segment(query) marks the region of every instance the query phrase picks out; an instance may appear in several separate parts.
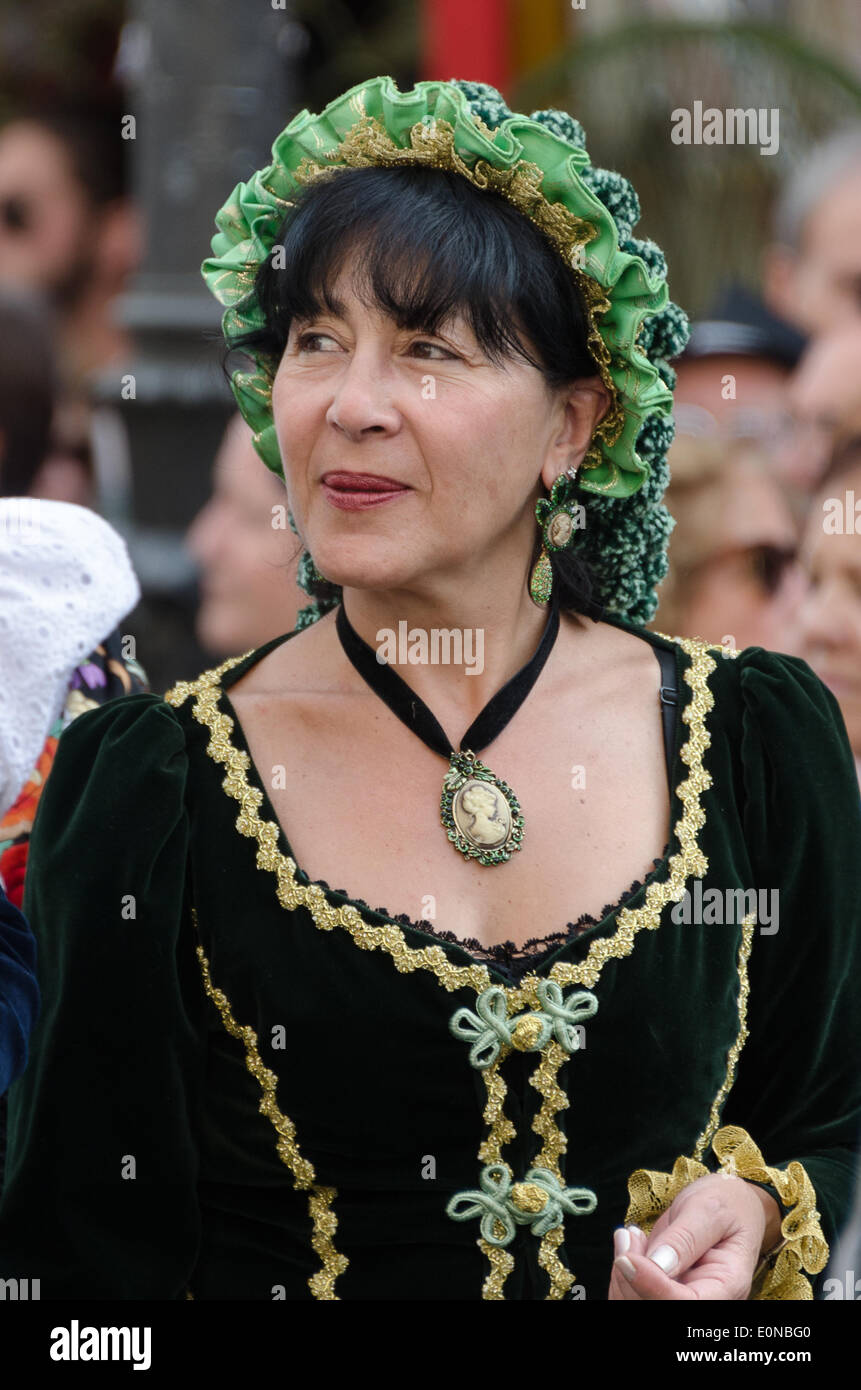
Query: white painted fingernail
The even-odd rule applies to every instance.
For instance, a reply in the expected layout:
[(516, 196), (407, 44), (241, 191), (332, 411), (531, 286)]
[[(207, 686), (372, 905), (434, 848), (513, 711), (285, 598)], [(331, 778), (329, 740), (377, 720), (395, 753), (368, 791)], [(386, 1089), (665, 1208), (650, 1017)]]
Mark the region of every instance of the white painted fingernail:
[(647, 1235), (640, 1227), (634, 1224), (629, 1224), (626, 1228), (629, 1233), (642, 1236)]
[(647, 1257), (667, 1274), (672, 1274), (677, 1267), (679, 1262), (678, 1256), (674, 1249), (668, 1245), (662, 1245)]
[(623, 1275), (629, 1281), (633, 1281), (636, 1276), (636, 1271), (631, 1261), (626, 1256), (622, 1256), (615, 1261), (615, 1264)]
[(624, 1228), (617, 1228), (614, 1233), (614, 1250), (616, 1257), (624, 1255), (630, 1247), (630, 1233)]

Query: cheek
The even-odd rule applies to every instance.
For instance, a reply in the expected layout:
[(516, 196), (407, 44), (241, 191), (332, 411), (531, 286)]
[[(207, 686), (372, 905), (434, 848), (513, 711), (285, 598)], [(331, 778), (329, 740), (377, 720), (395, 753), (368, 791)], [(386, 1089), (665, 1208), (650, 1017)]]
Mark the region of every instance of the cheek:
[(435, 400), (424, 402), (421, 417), (413, 416), (420, 431), (420, 445), (431, 463), (431, 473), (434, 490), (440, 496), (450, 491), (458, 506), (471, 510), (511, 498), (538, 477), (540, 465), (536, 443), (541, 425), (541, 416), (520, 398), (513, 385), (488, 391), (464, 392), (456, 405), (441, 391)]
[(305, 382), (300, 389), (295, 379), (285, 378), (280, 379), (276, 376), (272, 391), (272, 413), (285, 472), (296, 467), (307, 456), (325, 424), (325, 405), (317, 402), (317, 393), (312, 382)]

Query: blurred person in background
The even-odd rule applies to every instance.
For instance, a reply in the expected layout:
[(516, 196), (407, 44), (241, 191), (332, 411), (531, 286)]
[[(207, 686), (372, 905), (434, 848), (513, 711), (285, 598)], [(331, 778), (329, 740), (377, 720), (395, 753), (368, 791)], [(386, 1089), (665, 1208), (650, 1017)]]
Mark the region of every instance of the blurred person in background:
[(0, 877), (13, 904), (21, 906), (30, 830), (62, 728), (81, 711), (120, 695), (148, 689), (147, 678), (115, 625), (136, 605), (140, 590), (121, 538), (90, 509), (69, 504), (69, 491), (48, 499), (51, 480), (71, 481), (76, 460), (61, 460), (51, 431), (57, 408), (57, 369), (50, 336), (50, 319), (39, 300), (7, 290), (0, 291), (0, 646)]
[(0, 495), (42, 497), (88, 505), (92, 503), (93, 484), (90, 453), (86, 444), (86, 420), (81, 416), (82, 405), (61, 395), (59, 370), (53, 344), (54, 318), (36, 292), (0, 286), (0, 317), (5, 331), (0, 342)]
[(684, 352), (675, 365), (677, 381), (674, 396), (674, 414), (679, 434), (771, 439), (783, 415), (787, 384), (801, 357), (806, 342), (803, 336), (768, 310), (756, 294), (736, 284), (720, 295), (707, 313), (691, 325), (691, 337)]
[(261, 463), (253, 444), (251, 430), (239, 413), (230, 420), (214, 463), (212, 495), (193, 522), (187, 534), (187, 545), (201, 567), (201, 602), (197, 617), (197, 639), (206, 651), (220, 657), (244, 653), (295, 627), (297, 610), (308, 601), (296, 581), (296, 563), (301, 549), (286, 521), (287, 500), (283, 483)]
[(11, 119), (0, 130), (0, 281), (30, 287), (42, 293), (56, 314), (61, 368), (70, 388), (79, 385), (91, 372), (127, 360), (131, 344), (112, 316), (112, 304), (138, 266), (143, 249), (139, 214), (125, 192), (124, 157), (127, 143), (122, 137), (120, 111), (113, 118), (77, 110), (33, 110)]
[(659, 591), (659, 610), (651, 626), (656, 630), (740, 648), (752, 646), (796, 654), (795, 618), (805, 585), (796, 558), (797, 530), (790, 509), (758, 443), (678, 435), (669, 451), (670, 482), (665, 501), (676, 523), (669, 543), (669, 572)]
[(799, 614), (803, 656), (835, 696), (841, 708), (861, 782), (861, 431), (836, 453), (810, 510), (799, 553), (810, 586)]
[(132, 342), (114, 315), (114, 300), (127, 287), (143, 255), (142, 220), (126, 189), (127, 140), (123, 138), (123, 108), (118, 98), (103, 98), (99, 107), (46, 105), (23, 109), (0, 128), (0, 282), (28, 288), (42, 297), (53, 318), (60, 381), (56, 417), (57, 440), (54, 460), (46, 464), (47, 488), (36, 492), (96, 508), (120, 524), (130, 510), (131, 481), (125, 421), (119, 410), (92, 400), (95, 375), (113, 369), (118, 375), (130, 359)]
[(807, 335), (814, 336), (844, 326), (861, 325), (861, 122), (836, 133), (811, 150), (787, 182), (777, 203), (772, 244), (766, 251), (763, 266), (763, 293), (769, 308)]
[(841, 436), (847, 433), (849, 419), (861, 409), (861, 318), (855, 319), (829, 330), (811, 341), (787, 385), (785, 418), (773, 451), (775, 466), (800, 501), (800, 510), (806, 516), (812, 495), (822, 479)]

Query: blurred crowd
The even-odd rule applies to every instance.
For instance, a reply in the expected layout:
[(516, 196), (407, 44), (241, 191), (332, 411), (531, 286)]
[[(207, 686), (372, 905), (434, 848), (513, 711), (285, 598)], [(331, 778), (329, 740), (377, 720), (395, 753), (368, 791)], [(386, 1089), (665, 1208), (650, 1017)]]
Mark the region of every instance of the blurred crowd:
[(693, 323), (689, 345), (677, 365), (675, 400), (676, 437), (669, 454), (671, 480), (665, 501), (675, 522), (669, 548), (670, 570), (662, 586), (655, 629), (740, 648), (756, 644), (807, 660), (839, 702), (861, 778), (861, 126), (838, 133), (814, 151), (781, 192), (757, 290), (733, 285), (721, 290), (710, 311)]

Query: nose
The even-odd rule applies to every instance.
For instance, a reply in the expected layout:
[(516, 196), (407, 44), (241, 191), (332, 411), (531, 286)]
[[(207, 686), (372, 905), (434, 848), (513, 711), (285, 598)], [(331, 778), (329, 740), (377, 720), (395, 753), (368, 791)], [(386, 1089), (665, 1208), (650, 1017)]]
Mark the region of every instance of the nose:
[(353, 442), (360, 442), (365, 435), (394, 434), (400, 428), (401, 417), (392, 400), (392, 384), (387, 368), (387, 362), (382, 353), (370, 349), (354, 351), (347, 359), (338, 379), (330, 405), (326, 413), (326, 421), (345, 435)]
[(208, 567), (218, 555), (222, 540), (225, 539), (224, 510), (213, 496), (204, 506), (194, 519), (186, 532), (185, 543), (189, 552), (201, 567)]

